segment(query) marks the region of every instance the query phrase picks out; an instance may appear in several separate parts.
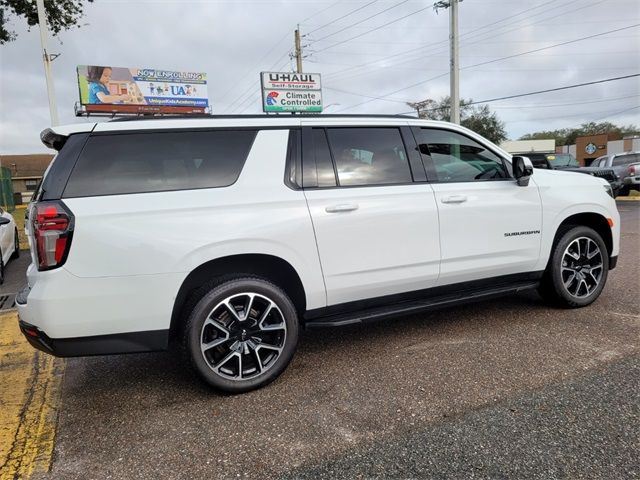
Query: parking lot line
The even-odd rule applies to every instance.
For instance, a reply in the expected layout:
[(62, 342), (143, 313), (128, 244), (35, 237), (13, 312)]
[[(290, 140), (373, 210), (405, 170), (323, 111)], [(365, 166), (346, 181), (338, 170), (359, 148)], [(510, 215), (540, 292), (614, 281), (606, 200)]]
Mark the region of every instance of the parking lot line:
[(19, 478), (25, 479), (38, 472), (47, 472), (50, 467), (54, 445), (57, 416), (59, 408), (61, 386), (64, 370), (64, 361), (37, 351), (26, 342), (18, 328), (15, 311), (0, 314), (0, 414), (0, 480)]

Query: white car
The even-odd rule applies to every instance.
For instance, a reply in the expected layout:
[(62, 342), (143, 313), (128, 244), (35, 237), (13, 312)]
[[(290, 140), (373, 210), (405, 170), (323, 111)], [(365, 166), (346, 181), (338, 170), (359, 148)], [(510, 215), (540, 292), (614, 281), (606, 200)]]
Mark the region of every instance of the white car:
[(19, 257), (19, 239), (16, 224), (12, 215), (7, 211), (0, 207), (0, 284), (4, 283), (5, 273), (5, 268), (10, 259)]
[(482, 137), (458, 125), (398, 116), (361, 116), (305, 115), (133, 120), (55, 127), (42, 132), (43, 143), (59, 151), (33, 200), (29, 217), (33, 262), (28, 271), (28, 285), (17, 297), (20, 327), (33, 346), (61, 357), (161, 350), (175, 342), (204, 381), (219, 389), (237, 393), (262, 386), (276, 378), (292, 359), (301, 327), (335, 326), (418, 312), (537, 288), (545, 299), (564, 308), (590, 305), (600, 294), (619, 252), (620, 220), (609, 184), (601, 178), (555, 171), (534, 170), (528, 158), (511, 156)]

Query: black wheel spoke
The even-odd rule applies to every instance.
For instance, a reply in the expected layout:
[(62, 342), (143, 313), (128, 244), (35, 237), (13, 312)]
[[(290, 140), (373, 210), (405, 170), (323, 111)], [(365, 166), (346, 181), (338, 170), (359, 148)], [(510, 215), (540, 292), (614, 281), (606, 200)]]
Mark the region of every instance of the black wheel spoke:
[(248, 292), (231, 296), (218, 303), (204, 322), (201, 334), (201, 352), (207, 364), (213, 372), (227, 379), (238, 380), (247, 380), (263, 374), (274, 364), (284, 348), (287, 332), (285, 318), (275, 302), (263, 295)]
[(560, 272), (564, 286), (568, 293), (577, 298), (583, 298), (589, 296), (598, 286), (602, 278), (603, 272), (603, 262), (602, 253), (598, 245), (593, 239), (586, 237), (579, 237), (571, 242), (564, 251)]

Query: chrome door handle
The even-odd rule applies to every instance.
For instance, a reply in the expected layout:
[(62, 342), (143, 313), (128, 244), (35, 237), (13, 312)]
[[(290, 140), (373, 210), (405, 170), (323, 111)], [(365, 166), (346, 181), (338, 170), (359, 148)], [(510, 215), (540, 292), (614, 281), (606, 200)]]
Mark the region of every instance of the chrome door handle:
[(467, 200), (467, 196), (465, 195), (451, 195), (453, 196), (443, 197), (441, 200), (442, 203), (450, 203), (454, 204), (466, 202)]
[(336, 213), (354, 211), (358, 209), (360, 207), (356, 204), (338, 204), (340, 205), (335, 205), (326, 207), (325, 210), (328, 213)]

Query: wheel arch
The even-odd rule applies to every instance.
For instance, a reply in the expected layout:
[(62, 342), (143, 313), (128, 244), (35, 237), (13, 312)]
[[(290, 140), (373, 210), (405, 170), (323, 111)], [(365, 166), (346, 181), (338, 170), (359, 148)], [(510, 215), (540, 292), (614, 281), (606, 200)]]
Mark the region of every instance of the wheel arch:
[(174, 338), (183, 320), (183, 308), (193, 293), (203, 285), (218, 277), (231, 274), (249, 274), (263, 277), (271, 281), (284, 290), (291, 299), (300, 317), (306, 309), (306, 296), (304, 286), (298, 273), (290, 263), (277, 256), (265, 254), (238, 254), (217, 258), (203, 263), (190, 272), (181, 284), (175, 299), (170, 322), (170, 338)]
[(590, 212), (583, 212), (571, 215), (564, 219), (557, 227), (553, 241), (553, 245), (555, 245), (565, 228), (571, 226), (584, 226), (589, 227), (596, 231), (602, 238), (607, 249), (608, 256), (611, 257), (613, 252), (613, 235), (611, 227), (606, 217), (600, 213)]

